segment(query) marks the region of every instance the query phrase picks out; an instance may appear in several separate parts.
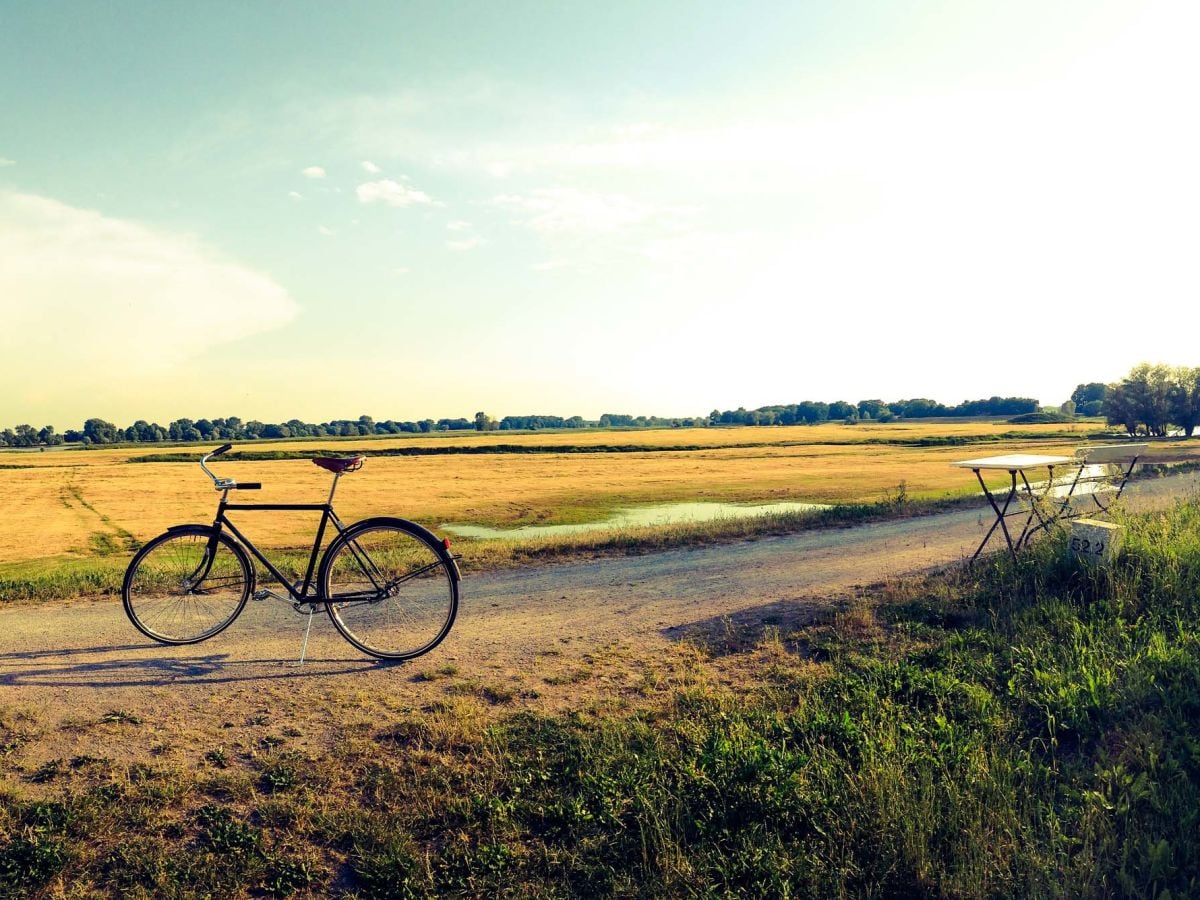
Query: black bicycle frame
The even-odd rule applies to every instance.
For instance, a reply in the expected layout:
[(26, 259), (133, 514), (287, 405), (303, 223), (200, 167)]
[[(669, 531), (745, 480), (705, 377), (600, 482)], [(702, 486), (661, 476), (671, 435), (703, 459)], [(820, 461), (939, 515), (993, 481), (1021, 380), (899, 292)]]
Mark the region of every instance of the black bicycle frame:
[[(252, 554), (268, 571), (274, 579), (285, 587), (295, 602), (325, 602), (325, 598), (318, 596), (308, 597), (309, 587), (315, 588), (313, 578), (327, 525), (331, 522), (339, 535), (347, 530), (334, 511), (331, 503), (315, 504), (256, 504), (228, 503), (222, 497), (213, 526), (218, 535), (223, 527), (227, 527), (242, 546), (249, 550)], [(322, 515), (313, 546), (301, 590), (297, 591), (289, 579), (274, 566), (270, 561), (225, 515), (228, 510), (251, 511), (320, 511)]]

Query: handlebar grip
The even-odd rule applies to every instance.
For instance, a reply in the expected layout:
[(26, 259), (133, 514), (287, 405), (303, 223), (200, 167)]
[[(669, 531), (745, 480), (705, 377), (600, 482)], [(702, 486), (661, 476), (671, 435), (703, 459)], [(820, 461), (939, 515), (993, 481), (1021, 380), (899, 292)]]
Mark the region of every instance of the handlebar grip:
[(233, 448), (231, 443), (227, 443), (220, 447), (211, 453), (210, 456), (214, 457), (223, 454)]
[(235, 487), (239, 490), (258, 490), (262, 487), (261, 483), (238, 483)]

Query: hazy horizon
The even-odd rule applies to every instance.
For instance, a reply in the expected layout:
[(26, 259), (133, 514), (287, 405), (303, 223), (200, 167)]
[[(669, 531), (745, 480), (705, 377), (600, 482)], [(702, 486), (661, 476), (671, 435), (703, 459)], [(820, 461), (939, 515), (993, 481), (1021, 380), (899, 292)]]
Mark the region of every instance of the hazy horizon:
[[(275, 417), (247, 416), (235, 410), (219, 411), (183, 411), (156, 416), (140, 414), (130, 418), (112, 418), (95, 412), (77, 420), (0, 422), (0, 429), (28, 423), (37, 429), (51, 424), (60, 435), (68, 429), (79, 429), (88, 418), (100, 418), (124, 429), (139, 420), (162, 425), (184, 418), (193, 420), (236, 417), (245, 422), (256, 420), (269, 424), (283, 424), (294, 418), (309, 424), (319, 424), (338, 421), (354, 421), (364, 414), (376, 422), (457, 419), (473, 420), (476, 412), (481, 411), (497, 421), (507, 416), (559, 416), (566, 418), (577, 415), (590, 422), (598, 421), (605, 414), (653, 417), (665, 419), (707, 418), (714, 408), (705, 411), (663, 412), (651, 409), (605, 408), (591, 415), (577, 410), (568, 412), (534, 409), (475, 409), (470, 412), (436, 411), (420, 416), (394, 416), (363, 410), (353, 413), (337, 413), (309, 418), (291, 414)], [(804, 397), (749, 406), (742, 404), (720, 408), (721, 412), (742, 408), (752, 410), (766, 407), (791, 405), (807, 401), (831, 403), (841, 401), (855, 405), (864, 400), (879, 400), (889, 403), (919, 399), (933, 400), (949, 407), (972, 400), (986, 400), (993, 396), (1011, 396), (992, 393), (984, 397), (972, 397), (951, 401), (936, 397), (882, 397), (875, 395), (853, 399), (842, 397)], [(1062, 401), (1041, 403), (1042, 406), (1057, 406), (1070, 397), (1064, 397)], [(983, 418), (1005, 418), (999, 415)]]
[(1190, 45), (1200, 9), (1187, 3), (934, 4), (828, 3), (396, 4), (376, 0), (331, 6), (271, 7), (230, 3), (10, 4), (0, 18), (0, 310), (1, 425), (75, 427), (93, 415), (121, 424), (213, 413), (271, 422), (356, 417), (403, 420), (493, 414), (689, 416), (796, 401), (929, 398), (948, 404), (1001, 394), (1059, 405), (1079, 382), (1117, 380), (1140, 360), (1196, 364), (1187, 309), (1196, 309), (1200, 129), (1189, 109), (1200, 64)]

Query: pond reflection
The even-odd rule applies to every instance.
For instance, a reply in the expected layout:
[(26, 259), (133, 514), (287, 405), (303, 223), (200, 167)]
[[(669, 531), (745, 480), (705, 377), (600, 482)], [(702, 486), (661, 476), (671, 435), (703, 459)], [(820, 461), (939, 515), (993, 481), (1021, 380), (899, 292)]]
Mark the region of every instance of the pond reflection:
[(613, 516), (601, 521), (586, 523), (526, 526), (506, 529), (467, 524), (444, 524), (441, 529), (458, 536), (475, 538), (522, 539), (541, 536), (554, 536), (583, 533), (608, 529), (749, 518), (772, 514), (809, 512), (829, 509), (829, 505), (797, 502), (783, 502), (755, 505), (743, 505), (715, 502), (683, 502), (671, 504), (617, 510)]

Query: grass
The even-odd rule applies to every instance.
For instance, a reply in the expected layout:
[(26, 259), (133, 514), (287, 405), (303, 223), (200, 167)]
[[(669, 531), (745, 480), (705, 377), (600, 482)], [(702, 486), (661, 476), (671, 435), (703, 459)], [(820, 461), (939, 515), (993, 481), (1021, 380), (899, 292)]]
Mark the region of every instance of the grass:
[[(485, 570), (517, 569), (563, 561), (652, 552), (673, 548), (710, 545), (826, 527), (842, 527), (887, 519), (926, 514), (954, 507), (959, 501), (913, 501), (908, 498), (903, 485), (875, 503), (846, 504), (823, 510), (775, 513), (750, 518), (602, 529), (580, 534), (532, 537), (520, 540), (455, 538), (452, 548), (465, 575)], [(131, 553), (105, 554), (95, 557), (64, 557), (0, 564), (0, 601), (27, 602), (118, 594)], [(284, 572), (302, 579), (308, 560), (308, 548), (290, 548), (269, 552), (270, 559)], [(270, 578), (260, 566), (258, 581), (265, 585)]]
[[(982, 422), (912, 422), (883, 425), (599, 431), (518, 434), (474, 433), (337, 441), (282, 442), (242, 445), (217, 464), (219, 473), (264, 483), (262, 492), (237, 498), (266, 502), (321, 502), (328, 494), (329, 474), (298, 458), (320, 452), (365, 452), (371, 457), (364, 471), (342, 480), (336, 501), (347, 522), (372, 515), (399, 515), (434, 526), (455, 522), (503, 527), (602, 521), (618, 508), (681, 501), (767, 502), (788, 500), (838, 504), (871, 504), (903, 480), (913, 500), (941, 500), (976, 490), (971, 473), (948, 465), (968, 452), (959, 444), (986, 441), (1009, 450), (1051, 450), (1083, 443), (1087, 433)], [(162, 458), (162, 448), (132, 447), (10, 455), (18, 468), (0, 470), (6, 513), (0, 524), (0, 559), (10, 563), (35, 559), (86, 558), (122, 553), (179, 522), (212, 520), (216, 497), (208, 480), (195, 469), (167, 462), (142, 461)], [(314, 525), (312, 514), (242, 515), (240, 520), (263, 547), (297, 547)], [(195, 460), (206, 447), (173, 448), (167, 457)], [(429, 452), (448, 455), (391, 455)]]
[[(263, 491), (236, 499), (278, 503), (321, 502), (328, 496), (329, 474), (298, 458), (320, 452), (365, 452), (371, 457), (364, 471), (342, 480), (336, 500), (344, 521), (376, 515), (400, 515), (437, 529), (447, 522), (509, 528), (527, 525), (596, 523), (624, 508), (683, 501), (750, 503), (797, 501), (850, 507), (877, 504), (902, 481), (911, 500), (936, 503), (976, 492), (973, 474), (949, 463), (980, 452), (960, 444), (987, 442), (998, 451), (1070, 452), (1091, 435), (1042, 426), (1015, 427), (998, 423), (929, 421), (882, 425), (598, 431), (518, 434), (458, 434), (354, 440), (243, 444), (233, 454), (255, 458), (218, 460), (218, 473), (264, 483)], [(0, 470), (0, 493), (7, 503), (0, 527), (0, 578), (9, 577), (8, 566), (21, 562), (120, 557), (175, 523), (212, 521), (217, 498), (208, 480), (197, 470), (169, 462), (138, 462), (162, 453), (156, 448), (128, 447), (20, 455), (21, 468)], [(284, 549), (300, 546), (316, 526), (313, 513), (241, 513), (235, 518), (263, 548)], [(1175, 461), (1199, 458), (1188, 442), (1170, 442), (1154, 451)], [(206, 446), (174, 449), (170, 455), (195, 460)], [(447, 455), (388, 455), (429, 450)]]
[[(216, 746), (197, 764), (118, 765), (89, 758), (22, 768), (25, 787), (0, 791), (0, 896), (34, 892), (110, 896), (270, 895), (415, 896), (1196, 896), (1200, 881), (1200, 505), (1189, 503), (1152, 517), (1129, 519), (1122, 553), (1109, 570), (1081, 568), (1066, 558), (1062, 538), (1044, 540), (1014, 563), (999, 555), (972, 569), (896, 584), (809, 621), (727, 622), (645, 660), (644, 693), (637, 704), (602, 699), (557, 714), (516, 707), (511, 690), (446, 668), (447, 701), (398, 714), (389, 722), (344, 729), (333, 747), (301, 754), (281, 738), (248, 753)], [(3, 711), (0, 734), (35, 729), (25, 712)]]

